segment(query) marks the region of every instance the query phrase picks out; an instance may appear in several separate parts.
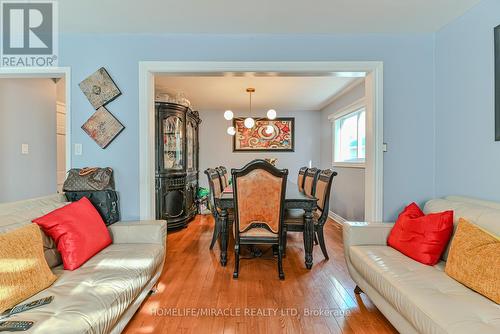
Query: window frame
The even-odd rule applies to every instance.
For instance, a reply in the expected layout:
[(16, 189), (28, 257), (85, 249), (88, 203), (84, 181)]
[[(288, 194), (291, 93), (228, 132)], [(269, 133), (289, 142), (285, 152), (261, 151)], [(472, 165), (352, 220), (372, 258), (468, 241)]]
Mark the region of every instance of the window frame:
[[(366, 168), (366, 131), (367, 107), (366, 98), (362, 98), (347, 106), (332, 114), (327, 118), (331, 121), (332, 147), (332, 166), (335, 167), (360, 168)], [(360, 109), (365, 109), (365, 156), (364, 161), (354, 161), (336, 162), (336, 121), (341, 118), (353, 113), (360, 111)], [(359, 121), (358, 123), (358, 130), (359, 128)]]

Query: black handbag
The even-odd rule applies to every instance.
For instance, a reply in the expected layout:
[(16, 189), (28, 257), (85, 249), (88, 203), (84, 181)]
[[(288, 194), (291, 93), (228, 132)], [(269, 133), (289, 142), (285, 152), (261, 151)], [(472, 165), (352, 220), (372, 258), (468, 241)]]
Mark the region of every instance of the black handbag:
[(113, 171), (110, 167), (102, 168), (93, 167), (91, 168), (88, 167), (80, 169), (75, 168), (68, 171), (68, 175), (63, 185), (63, 191), (84, 191), (107, 190), (115, 190), (115, 185)]
[(67, 200), (72, 202), (80, 200), (83, 197), (87, 197), (97, 210), (102, 218), (106, 225), (110, 225), (120, 220), (119, 200), (117, 192), (113, 190), (105, 190), (101, 191), (71, 191), (65, 193)]

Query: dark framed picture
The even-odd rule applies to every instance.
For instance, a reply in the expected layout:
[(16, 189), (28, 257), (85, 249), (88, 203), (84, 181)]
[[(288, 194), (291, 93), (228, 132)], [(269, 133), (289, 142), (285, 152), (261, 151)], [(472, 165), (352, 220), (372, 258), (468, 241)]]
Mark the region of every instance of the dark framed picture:
[(271, 120), (264, 118), (255, 120), (255, 124), (250, 130), (244, 126), (244, 118), (234, 118), (233, 125), (237, 133), (233, 137), (233, 152), (294, 152), (294, 128), (295, 118), (278, 118)]
[(495, 61), (495, 67), (494, 71), (495, 75), (495, 141), (500, 141), (500, 25), (494, 28), (494, 39)]

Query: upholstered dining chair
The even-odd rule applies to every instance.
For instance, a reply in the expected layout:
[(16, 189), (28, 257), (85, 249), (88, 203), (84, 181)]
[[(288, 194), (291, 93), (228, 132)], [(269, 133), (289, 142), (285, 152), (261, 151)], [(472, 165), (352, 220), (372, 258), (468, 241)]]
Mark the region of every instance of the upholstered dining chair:
[(235, 214), (234, 223), (235, 245), (235, 267), (233, 275), (235, 279), (239, 277), (240, 245), (246, 245), (265, 244), (276, 245), (278, 249), (278, 273), (281, 280), (285, 278), (282, 262), (283, 254), (283, 227), (284, 205), (288, 170), (284, 169), (280, 170), (264, 160), (254, 160), (241, 169), (232, 169)]
[(219, 197), (223, 190), (222, 185), (218, 171), (212, 168), (208, 168), (203, 172), (207, 175), (210, 191), (210, 195), (209, 199), (210, 209), (214, 218), (215, 222), (214, 230), (212, 240), (210, 245), (210, 249), (212, 249), (216, 241), (219, 237), (222, 229), (221, 221), (219, 215), (219, 210), (217, 207), (215, 199)]
[[(317, 205), (317, 209), (313, 214), (313, 219), (315, 235), (317, 238), (323, 254), (326, 259), (329, 259), (325, 244), (323, 228), (328, 219), (329, 207), (329, 201), (333, 179), (338, 173), (329, 169), (327, 169), (320, 172), (315, 189), (315, 196), (318, 200)], [(284, 230), (284, 249), (286, 252), (286, 236), (287, 232), (304, 232), (304, 211), (299, 209), (285, 211)]]
[(303, 167), (299, 169), (297, 183), (300, 192), (301, 190), (301, 193), (304, 189), (304, 187), (305, 175), (308, 169), (307, 167)]
[(315, 188), (317, 179), (320, 172), (321, 171), (317, 168), (308, 168), (305, 174), (303, 190), (307, 195), (314, 196), (315, 192)]

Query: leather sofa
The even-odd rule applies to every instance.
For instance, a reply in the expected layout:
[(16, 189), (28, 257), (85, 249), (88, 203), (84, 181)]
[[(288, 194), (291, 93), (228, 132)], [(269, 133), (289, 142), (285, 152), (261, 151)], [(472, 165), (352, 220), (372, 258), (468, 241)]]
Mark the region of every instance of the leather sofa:
[[(45, 257), (49, 265), (58, 278), (50, 287), (29, 298), (27, 302), (54, 295), (53, 303), (12, 316), (8, 320), (23, 320), (36, 322), (27, 333), (120, 333), (153, 288), (162, 272), (166, 251), (166, 221), (138, 221), (136, 222), (118, 222), (108, 227), (113, 243), (90, 259), (81, 267), (73, 271), (63, 271), (61, 260), (53, 241), (44, 235), (44, 247)], [(45, 197), (10, 203), (0, 204), (0, 234), (29, 223), (33, 219), (43, 215), (57, 208), (67, 204), (63, 195), (58, 194)]]
[[(487, 334), (500, 333), (500, 305), (486, 298), (449, 277), (444, 271), (448, 250), (444, 254), (441, 262), (434, 266), (429, 266), (419, 263), (387, 246), (386, 241), (393, 223), (373, 223), (345, 222), (343, 226), (344, 250), (348, 269), (352, 278), (361, 290), (368, 295), (373, 302), (400, 333), (442, 333), (465, 334), (476, 333)], [(490, 202), (460, 196), (450, 196), (442, 199), (433, 199), (426, 203), (424, 210), (425, 214), (447, 210), (454, 210), (455, 226), (460, 216), (496, 235), (500, 235), (500, 203)]]

